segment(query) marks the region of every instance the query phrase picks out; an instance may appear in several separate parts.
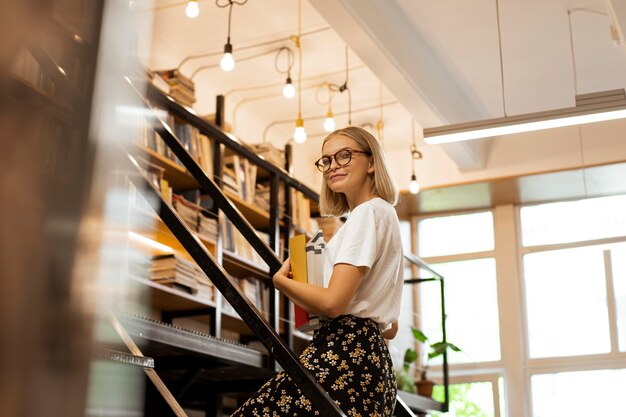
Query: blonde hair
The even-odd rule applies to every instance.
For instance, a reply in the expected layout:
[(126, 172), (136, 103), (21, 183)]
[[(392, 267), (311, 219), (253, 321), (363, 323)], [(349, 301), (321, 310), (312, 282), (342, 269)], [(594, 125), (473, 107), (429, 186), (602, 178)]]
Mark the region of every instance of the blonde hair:
[[(394, 206), (397, 202), (398, 194), (396, 186), (390, 175), (386, 165), (383, 151), (378, 141), (369, 132), (362, 128), (354, 126), (350, 126), (345, 128), (337, 130), (329, 134), (324, 140), (322, 146), (329, 140), (336, 136), (344, 136), (354, 140), (357, 144), (360, 150), (367, 151), (371, 153), (369, 157), (372, 161), (375, 170), (370, 175), (372, 187), (371, 192)], [(322, 184), (320, 196), (320, 212), (322, 216), (341, 216), (349, 211), (349, 206), (346, 198), (343, 193), (335, 193), (328, 186), (325, 177), (322, 180)]]

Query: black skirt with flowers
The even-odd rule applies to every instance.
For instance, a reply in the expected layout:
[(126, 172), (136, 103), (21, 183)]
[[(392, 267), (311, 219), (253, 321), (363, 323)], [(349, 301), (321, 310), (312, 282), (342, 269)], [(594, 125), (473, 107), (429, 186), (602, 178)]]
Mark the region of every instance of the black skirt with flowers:
[[(369, 319), (358, 318), (351, 315), (347, 315), (323, 322), (322, 328), (315, 332), (311, 345), (300, 355), (300, 361), (316, 378), (347, 416), (392, 416), (396, 398), (396, 381), (392, 363), (387, 347), (376, 323)], [(319, 416), (314, 401), (310, 401), (284, 372), (280, 372), (239, 408), (232, 416), (274, 417), (279, 416)]]

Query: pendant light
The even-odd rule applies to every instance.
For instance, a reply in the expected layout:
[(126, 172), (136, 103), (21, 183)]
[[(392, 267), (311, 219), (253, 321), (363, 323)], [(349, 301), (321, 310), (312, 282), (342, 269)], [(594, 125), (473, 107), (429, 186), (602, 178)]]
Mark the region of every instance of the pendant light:
[(412, 135), (413, 143), (410, 149), (411, 153), (411, 157), (412, 171), (411, 180), (409, 185), (409, 189), (410, 193), (415, 195), (419, 193), (420, 189), (420, 186), (417, 180), (415, 169), (415, 161), (422, 158), (422, 153), (417, 150), (415, 135), (415, 124), (413, 119), (412, 121)]
[(286, 80), (286, 83), (282, 91), (284, 97), (290, 99), (294, 97), (296, 93), (295, 88), (292, 83), (292, 79), (289, 75)]
[(294, 131), (293, 138), (296, 143), (301, 144), (305, 143), (307, 139), (307, 135), (304, 126), (304, 122), (302, 118), (301, 111), (301, 84), (302, 62), (302, 52), (300, 40), (301, 38), (301, 0), (298, 0), (298, 35), (295, 39), (296, 46), (298, 50), (298, 61), (299, 65), (298, 70), (298, 116), (296, 120), (296, 126)]
[(233, 55), (233, 48), (230, 39), (231, 27), (232, 9), (234, 4), (241, 5), (245, 4), (248, 0), (237, 2), (233, 0), (228, 0), (227, 4), (220, 4), (219, 0), (216, 3), (218, 7), (222, 8), (229, 7), (228, 22), (228, 30), (227, 41), (224, 47), (224, 54), (220, 61), (220, 66), (223, 71), (228, 72), (232, 71), (235, 66), (235, 61)]
[[(290, 99), (294, 97), (296, 93), (295, 87), (292, 82), (291, 73), (292, 68), (294, 63), (294, 54), (292, 49), (282, 46), (284, 47), (279, 48), (275, 57), (275, 68), (279, 73), (287, 75), (285, 84), (282, 90), (282, 93), (285, 98)], [(282, 53), (287, 53), (287, 69), (281, 69), (279, 65), (279, 60)]]
[(200, 11), (199, 8), (198, 0), (188, 0), (185, 10), (186, 16), (193, 19), (197, 17), (198, 17)]
[(332, 132), (336, 129), (336, 125), (330, 104), (329, 103), (329, 108), (326, 119), (325, 120), (323, 126), (325, 131), (328, 132)]

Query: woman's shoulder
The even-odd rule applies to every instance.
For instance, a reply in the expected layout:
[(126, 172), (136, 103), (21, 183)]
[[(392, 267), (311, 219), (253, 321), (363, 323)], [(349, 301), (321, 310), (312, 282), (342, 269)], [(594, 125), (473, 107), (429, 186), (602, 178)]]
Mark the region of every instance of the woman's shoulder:
[(387, 217), (394, 218), (398, 218), (394, 207), (390, 203), (383, 199), (379, 197), (375, 197), (357, 206), (350, 214), (349, 218), (353, 216), (357, 217), (362, 216), (368, 216), (372, 215), (378, 218), (381, 217), (385, 218)]

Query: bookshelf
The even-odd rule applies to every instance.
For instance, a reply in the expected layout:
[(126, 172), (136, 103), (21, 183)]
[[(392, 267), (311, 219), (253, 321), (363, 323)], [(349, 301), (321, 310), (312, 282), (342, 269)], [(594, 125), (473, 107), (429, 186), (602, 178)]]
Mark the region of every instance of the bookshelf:
[[(294, 229), (289, 205), (299, 207), (299, 201), (318, 196), (307, 188), (297, 196), (294, 191), (290, 191), (292, 196), (286, 205), (286, 198), (279, 198), (280, 209), (268, 207), (264, 209), (255, 198), (256, 191), (269, 193), (273, 179), (280, 176), (288, 179), (282, 183), (280, 192), (284, 195), (286, 184), (302, 188), (300, 183), (288, 175), (284, 168), (274, 165), (257, 155), (256, 150), (235, 140), (223, 141), (223, 133), (220, 141), (211, 136), (212, 130), (218, 128), (176, 103), (156, 88), (148, 87), (148, 102), (162, 114), (167, 114), (164, 120), (192, 157), (201, 165), (202, 156), (197, 157), (197, 152), (192, 145), (194, 137), (205, 135), (210, 142), (211, 167), (206, 166), (206, 155), (202, 171), (221, 185), (224, 193), (254, 229), (262, 233), (267, 244), (283, 253), (284, 237)], [(163, 311), (164, 317), (171, 313), (181, 318), (187, 310), (192, 315), (205, 308), (210, 314), (219, 315), (218, 319), (196, 318), (203, 323), (220, 323), (223, 330), (234, 331), (244, 336), (252, 335), (246, 325), (237, 315), (219, 306), (221, 297), (216, 291), (215, 300), (210, 303), (195, 305), (199, 298), (172, 288), (164, 290), (159, 283), (149, 285), (154, 309)], [(224, 230), (231, 225), (220, 215), (218, 223), (219, 236), (214, 243), (200, 240), (227, 272), (234, 277), (255, 279), (260, 281), (264, 292), (271, 282), (270, 267), (257, 256), (249, 256), (252, 247), (233, 246), (229, 242), (235, 232)], [(158, 166), (162, 176), (175, 195), (199, 189), (200, 185), (190, 172), (172, 155), (168, 155), (159, 135), (158, 124), (154, 134), (148, 130), (153, 128), (145, 123), (140, 128), (138, 139), (131, 149), (131, 153), (151, 164)], [(143, 230), (146, 236), (170, 247), (176, 251), (184, 251), (173, 235), (154, 213), (147, 217), (156, 222), (154, 228)], [(293, 347), (293, 337), (300, 340), (298, 348), (303, 350), (309, 339), (306, 334), (296, 333), (288, 326), (280, 325)], [(280, 322), (288, 321), (290, 308), (285, 308), (286, 298), (278, 309), (281, 318)], [(300, 217), (310, 217), (310, 203), (300, 210)], [(210, 202), (204, 206), (208, 211), (216, 215), (216, 210)], [(182, 294), (181, 306), (177, 307), (175, 298), (178, 293)], [(272, 221), (277, 223), (277, 234), (273, 234)], [(212, 334), (221, 335), (221, 329), (211, 329)], [(204, 204), (208, 199), (202, 197), (197, 203)], [(263, 310), (269, 310), (271, 306), (263, 305)], [(311, 233), (300, 227), (298, 231)], [(272, 198), (266, 197), (268, 205)], [(181, 136), (193, 138), (183, 140)], [(183, 144), (189, 140), (189, 147)]]

